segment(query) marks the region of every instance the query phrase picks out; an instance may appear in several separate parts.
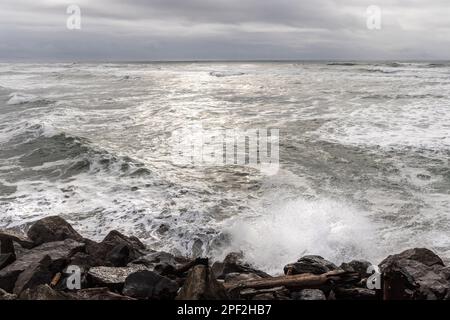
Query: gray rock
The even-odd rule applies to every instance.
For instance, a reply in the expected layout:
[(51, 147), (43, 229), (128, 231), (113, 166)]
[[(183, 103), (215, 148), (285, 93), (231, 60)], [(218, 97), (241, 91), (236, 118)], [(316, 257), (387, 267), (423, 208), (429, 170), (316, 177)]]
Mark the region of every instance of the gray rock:
[(27, 233), (29, 239), (30, 239), (37, 245), (44, 243), (58, 241), (62, 241), (68, 239), (79, 241), (83, 239), (81, 235), (73, 229), (71, 225), (62, 218), (58, 216), (51, 216), (39, 220), (34, 223), (30, 228)]
[(39, 261), (31, 263), (17, 278), (13, 292), (14, 294), (19, 295), (24, 290), (29, 288), (33, 288), (39, 285), (49, 283), (51, 282), (53, 274), (50, 269), (52, 262), (50, 256), (46, 255)]
[(295, 263), (289, 264), (284, 267), (284, 273), (293, 275), (298, 274), (310, 273), (313, 274), (321, 274), (326, 273), (330, 271), (338, 269), (336, 265), (320, 256), (314, 255), (308, 255), (301, 258)]
[(124, 284), (127, 277), (131, 274), (142, 270), (146, 270), (146, 267), (142, 265), (135, 265), (127, 267), (107, 267), (103, 266), (99, 267), (94, 267), (89, 269), (88, 274), (90, 278), (90, 282), (95, 286), (106, 287), (117, 290), (121, 290)]
[(358, 273), (361, 279), (367, 278), (367, 277), (371, 275), (367, 273), (368, 268), (372, 265), (370, 262), (363, 260), (353, 260), (350, 262), (346, 263), (342, 263), (339, 268), (345, 270), (345, 271), (354, 272)]
[(226, 275), (232, 273), (245, 273), (258, 275), (259, 277), (266, 278), (271, 277), (267, 273), (253, 268), (247, 263), (243, 261), (243, 256), (242, 252), (233, 252), (228, 254), (225, 258), (223, 262), (215, 262), (212, 267), (212, 271), (217, 279), (225, 279)]
[(170, 265), (175, 266), (179, 263), (176, 259), (175, 256), (169, 253), (165, 252), (152, 252), (148, 254), (139, 258), (132, 262), (134, 264), (143, 264), (150, 268), (154, 268), (156, 265), (161, 264), (166, 264)]
[(414, 249), (405, 250), (399, 254), (391, 255), (389, 256), (380, 263), (379, 267), (382, 269), (387, 265), (391, 264), (393, 262), (404, 259), (413, 260), (417, 261), (427, 266), (431, 267), (436, 265), (440, 266), (444, 266), (442, 259), (430, 250), (425, 248), (412, 248)]
[(131, 274), (126, 278), (123, 290), (123, 294), (134, 298), (143, 299), (161, 300), (162, 299), (173, 299), (176, 295), (179, 288), (178, 283), (151, 271), (145, 270), (143, 271), (139, 271)]
[(165, 252), (152, 252), (133, 261), (132, 260), (132, 264), (138, 264), (145, 265), (148, 269), (156, 272), (164, 276), (175, 276), (177, 272), (177, 268), (181, 267), (193, 261), (191, 261), (185, 258), (181, 257), (177, 257), (172, 254)]
[(323, 291), (318, 289), (303, 289), (303, 290), (291, 293), (291, 297), (295, 300), (326, 300), (326, 297)]
[(130, 262), (139, 258), (145, 254), (146, 248), (137, 238), (124, 236), (120, 232), (113, 230), (105, 237), (103, 241), (99, 243), (85, 239), (86, 245), (86, 254), (90, 256), (91, 258), (89, 262), (92, 266), (105, 266), (124, 267)]
[(197, 265), (191, 269), (185, 282), (178, 295), (176, 299), (179, 300), (223, 300), (228, 298), (226, 291), (222, 284), (217, 281), (214, 275), (209, 267), (202, 265)]
[(82, 250), (85, 244), (69, 239), (62, 241), (52, 242), (43, 244), (28, 251), (11, 264), (1, 270), (0, 271), (0, 287), (10, 292), (13, 290), (16, 281), (20, 273), (27, 269), (29, 266), (39, 262), (47, 255), (52, 259), (52, 268), (55, 270), (63, 267), (67, 262), (69, 257), (76, 252)]
[(429, 300), (444, 299), (447, 293), (450, 289), (450, 283), (446, 276), (445, 270), (442, 260), (429, 249), (418, 248), (405, 251), (399, 254), (390, 256), (381, 262), (380, 267), (382, 274), (384, 299), (389, 300), (400, 300), (404, 299), (411, 300), (420, 300), (425, 299)]

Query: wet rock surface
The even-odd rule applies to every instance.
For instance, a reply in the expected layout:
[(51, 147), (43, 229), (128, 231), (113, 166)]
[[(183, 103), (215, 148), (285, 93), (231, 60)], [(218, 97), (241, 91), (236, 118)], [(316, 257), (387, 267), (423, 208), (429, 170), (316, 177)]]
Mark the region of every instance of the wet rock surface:
[(174, 299), (179, 288), (178, 283), (154, 272), (146, 270), (142, 270), (131, 274), (126, 278), (123, 291), (123, 294), (134, 298), (158, 300), (161, 299)]
[(59, 216), (50, 216), (37, 221), (30, 228), (27, 233), (28, 238), (36, 245), (39, 245), (47, 242), (62, 241), (67, 239), (71, 239), (81, 241), (83, 237), (76, 231), (75, 231), (71, 225)]
[[(227, 255), (224, 260), (212, 263), (206, 258), (198, 257), (198, 251), (190, 257), (179, 257), (167, 252), (159, 252), (147, 247), (138, 239), (113, 230), (100, 242), (85, 239), (64, 220), (59, 217), (47, 217), (34, 223), (27, 232), (28, 236), (8, 230), (0, 230), (0, 300), (134, 300), (138, 299), (153, 300), (177, 299), (182, 300), (219, 300), (230, 299), (253, 300), (365, 300), (422, 299), (435, 300), (450, 299), (450, 267), (445, 265), (439, 256), (426, 248), (416, 248), (386, 257), (379, 265), (381, 274), (375, 275), (370, 271), (371, 263), (363, 260), (354, 260), (337, 265), (316, 254), (304, 256), (280, 270), (280, 275), (270, 275), (247, 263), (243, 252), (234, 252)], [(379, 276), (380, 288), (366, 285), (373, 282), (373, 276)]]

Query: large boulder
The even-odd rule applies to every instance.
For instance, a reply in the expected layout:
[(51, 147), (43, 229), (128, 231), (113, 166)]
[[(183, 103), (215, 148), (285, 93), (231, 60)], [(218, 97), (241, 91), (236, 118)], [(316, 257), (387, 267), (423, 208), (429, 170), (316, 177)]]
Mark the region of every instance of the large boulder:
[(70, 256), (79, 251), (83, 250), (85, 244), (69, 239), (61, 241), (45, 243), (28, 251), (19, 257), (12, 263), (0, 270), (0, 288), (4, 289), (7, 291), (12, 292), (17, 279), (21, 273), (32, 265), (41, 261), (48, 255), (51, 260), (50, 270), (56, 272), (63, 268), (67, 263)]
[(159, 300), (166, 299), (174, 299), (179, 288), (178, 284), (174, 281), (169, 279), (154, 272), (146, 270), (142, 270), (131, 274), (126, 278), (123, 290), (123, 294), (134, 298), (143, 299)]
[(289, 264), (284, 267), (284, 273), (287, 274), (292, 275), (308, 273), (315, 274), (321, 274), (329, 272), (338, 269), (336, 265), (320, 256), (314, 255), (308, 255), (301, 257), (296, 263)]
[(429, 300), (444, 299), (450, 290), (450, 283), (445, 273), (445, 268), (441, 259), (430, 250), (422, 248), (415, 248), (388, 257), (380, 263), (380, 270), (382, 274), (384, 299), (389, 300), (420, 300), (425, 299)]
[(91, 257), (90, 266), (101, 266), (124, 267), (130, 262), (139, 258), (145, 254), (146, 248), (137, 238), (124, 236), (119, 232), (114, 230), (107, 235), (102, 242), (98, 243), (90, 240), (85, 240), (86, 244), (86, 254)]
[(215, 262), (212, 267), (212, 271), (217, 279), (225, 279), (228, 274), (235, 273), (240, 273), (253, 274), (258, 276), (262, 278), (267, 278), (271, 276), (264, 272), (251, 267), (249, 264), (243, 261), (243, 252), (233, 252), (228, 254), (222, 262)]
[(217, 281), (213, 273), (209, 267), (202, 265), (197, 265), (191, 269), (186, 280), (177, 297), (177, 300), (223, 300), (228, 298), (226, 291), (222, 284)]
[(51, 216), (39, 220), (34, 223), (30, 228), (27, 233), (29, 239), (30, 239), (37, 245), (44, 243), (58, 241), (62, 241), (68, 239), (72, 239), (77, 241), (81, 241), (83, 239), (81, 235), (76, 231), (73, 228), (69, 223), (62, 218), (58, 216)]
[(390, 255), (380, 263), (379, 267), (382, 269), (388, 265), (396, 261), (401, 260), (412, 260), (417, 261), (427, 266), (431, 267), (436, 265), (444, 267), (444, 264), (441, 258), (434, 253), (430, 250), (425, 248), (412, 248), (414, 249), (409, 249), (402, 252), (394, 255)]

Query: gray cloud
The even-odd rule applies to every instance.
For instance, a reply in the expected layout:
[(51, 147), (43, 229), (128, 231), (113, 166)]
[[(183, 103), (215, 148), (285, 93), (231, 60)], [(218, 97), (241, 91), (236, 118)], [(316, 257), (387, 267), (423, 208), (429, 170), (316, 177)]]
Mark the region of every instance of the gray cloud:
[[(207, 59), (433, 59), (447, 59), (450, 51), (450, 5), (447, 0), (317, 0), (313, 1), (279, 0), (130, 0), (126, 1), (114, 0), (44, 0), (40, 1), (24, 0), (3, 0), (0, 4), (0, 60), (114, 60)], [(66, 30), (66, 7), (73, 3), (79, 5), (82, 11), (82, 30)], [(379, 5), (382, 10), (382, 30), (367, 30), (365, 12), (368, 5)]]

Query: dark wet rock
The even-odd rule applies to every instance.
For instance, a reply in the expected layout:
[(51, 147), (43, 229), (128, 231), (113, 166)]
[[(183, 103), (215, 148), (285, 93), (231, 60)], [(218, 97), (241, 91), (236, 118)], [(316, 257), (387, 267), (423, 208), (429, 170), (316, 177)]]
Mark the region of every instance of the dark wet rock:
[(139, 258), (132, 262), (134, 264), (141, 264), (145, 265), (150, 268), (153, 267), (158, 264), (167, 264), (175, 266), (178, 262), (175, 257), (175, 256), (169, 253), (165, 252), (152, 252), (148, 254)]
[(29, 288), (31, 289), (39, 285), (49, 283), (52, 281), (53, 273), (50, 269), (52, 261), (49, 255), (45, 255), (40, 261), (34, 262), (29, 265), (18, 277), (15, 283), (13, 294), (19, 295), (24, 290)]
[(87, 289), (83, 289), (72, 293), (68, 293), (70, 300), (135, 300), (135, 299), (112, 292), (107, 288), (89, 288)]
[(12, 239), (4, 237), (2, 241), (0, 238), (0, 253), (3, 254), (10, 254), (14, 256), (15, 258), (15, 251), (13, 241)]
[(177, 275), (177, 270), (183, 265), (190, 263), (191, 261), (187, 259), (180, 257), (176, 257), (172, 254), (165, 252), (152, 252), (133, 261), (132, 264), (140, 264), (144, 265), (149, 269), (166, 276)]
[(16, 259), (15, 254), (11, 253), (6, 253), (8, 254), (0, 254), (0, 270), (14, 262)]
[(119, 232), (114, 230), (107, 235), (102, 242), (98, 243), (90, 240), (85, 240), (86, 244), (86, 253), (93, 258), (88, 262), (93, 266), (105, 266), (124, 267), (130, 262), (137, 259), (145, 254), (146, 248), (137, 238), (124, 236)]
[(116, 230), (112, 230), (114, 231), (109, 232), (107, 236), (104, 238), (103, 242), (108, 242), (118, 244), (122, 243), (127, 244), (131, 247), (135, 248), (137, 250), (145, 250), (146, 246), (136, 237), (132, 236), (126, 236)]
[(350, 262), (346, 263), (342, 263), (339, 268), (346, 271), (350, 272), (354, 272), (358, 273), (361, 279), (367, 278), (367, 277), (371, 275), (367, 273), (368, 268), (372, 265), (370, 262), (363, 260), (353, 260)]
[(67, 300), (71, 297), (69, 295), (63, 292), (57, 291), (53, 289), (48, 285), (46, 284), (42, 284), (44, 285), (40, 285), (35, 288), (31, 289), (27, 289), (22, 292), (19, 297), (20, 300)]
[(444, 265), (441, 259), (429, 249), (417, 248), (404, 251), (402, 253), (390, 256), (381, 262), (380, 267), (382, 274), (384, 299), (389, 300), (397, 300), (401, 299), (414, 300), (426, 299), (429, 300), (444, 299), (450, 287), (449, 279), (447, 279)]
[(140, 299), (174, 299), (179, 288), (178, 283), (151, 271), (145, 270), (143, 271), (138, 271), (129, 275), (126, 279), (123, 290), (124, 295)]
[(396, 261), (404, 259), (413, 260), (417, 261), (427, 266), (436, 266), (434, 265), (444, 266), (442, 259), (430, 250), (425, 248), (412, 248), (414, 249), (405, 250), (399, 254), (391, 255), (389, 256), (380, 263), (380, 268), (384, 268), (384, 266)]
[(212, 271), (217, 279), (225, 279), (226, 275), (232, 273), (242, 273), (255, 274), (263, 278), (267, 278), (271, 276), (262, 271), (253, 268), (247, 263), (243, 261), (243, 254), (240, 252), (234, 252), (228, 254), (225, 258), (223, 262), (215, 262), (212, 267)]
[(13, 294), (11, 294), (0, 288), (0, 301), (11, 300), (15, 300), (17, 299), (17, 295)]
[(19, 232), (17, 232), (13, 230), (0, 230), (0, 238), (1, 248), (0, 246), (1, 253), (14, 253), (14, 249), (12, 246), (12, 242), (16, 242), (24, 248), (30, 249), (35, 246), (35, 244), (23, 234)]
[(106, 255), (106, 260), (110, 262), (112, 265), (117, 266), (125, 266), (129, 263), (132, 258), (130, 258), (132, 254), (132, 248), (126, 244), (118, 244), (109, 251)]
[(284, 273), (292, 275), (299, 274), (309, 273), (316, 274), (321, 274), (329, 272), (338, 269), (336, 265), (320, 256), (314, 255), (308, 255), (301, 258), (295, 263), (289, 264), (284, 267)]
[(134, 265), (129, 267), (93, 267), (88, 271), (88, 275), (91, 283), (95, 286), (103, 287), (107, 287), (114, 290), (120, 290), (122, 289), (126, 279), (129, 275), (138, 271), (145, 270), (146, 267), (142, 265)]
[(83, 249), (85, 244), (69, 239), (62, 241), (52, 242), (43, 244), (28, 251), (11, 264), (1, 270), (0, 271), (0, 287), (7, 291), (11, 292), (19, 275), (30, 266), (42, 260), (47, 254), (52, 260), (51, 269), (53, 272), (63, 268), (71, 255)]
[(290, 293), (293, 300), (326, 300), (326, 297), (323, 291), (318, 289), (305, 289), (298, 291)]
[(68, 239), (70, 239), (78, 241), (82, 241), (82, 236), (77, 232), (73, 228), (69, 223), (62, 218), (58, 216), (50, 216), (37, 221), (31, 226), (27, 233), (29, 239), (30, 239), (37, 245), (44, 243), (58, 241), (62, 241)]
[(217, 281), (213, 273), (209, 267), (202, 265), (197, 265), (190, 270), (187, 278), (177, 297), (177, 300), (222, 300), (228, 298), (226, 291), (222, 284)]
[(339, 300), (376, 300), (377, 298), (377, 294), (375, 290), (371, 290), (366, 288), (360, 288), (356, 287), (350, 288), (338, 288), (340, 287), (333, 289), (336, 299)]
[(84, 252), (78, 252), (71, 256), (68, 263), (70, 265), (76, 265), (84, 269), (88, 269), (93, 266), (98, 266), (101, 261), (97, 258)]

